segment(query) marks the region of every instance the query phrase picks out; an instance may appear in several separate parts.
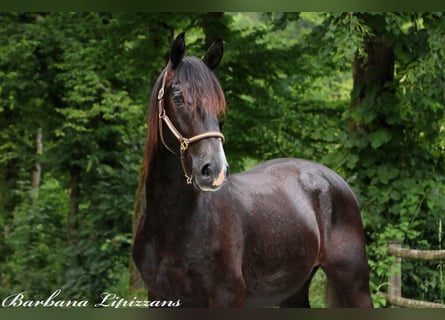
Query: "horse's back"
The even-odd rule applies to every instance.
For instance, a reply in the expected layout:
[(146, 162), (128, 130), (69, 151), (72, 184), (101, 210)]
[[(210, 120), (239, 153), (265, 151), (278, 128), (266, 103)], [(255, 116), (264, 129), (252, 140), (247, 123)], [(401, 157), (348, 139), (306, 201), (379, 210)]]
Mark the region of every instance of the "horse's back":
[[(360, 217), (358, 203), (352, 190), (342, 177), (329, 168), (321, 164), (304, 159), (292, 158), (281, 158), (267, 161), (258, 165), (247, 171), (234, 175), (236, 180), (244, 187), (264, 194), (271, 193), (277, 196), (277, 191), (299, 201), (297, 205), (305, 204), (309, 205), (319, 212), (330, 213), (333, 215), (330, 219), (332, 223), (341, 222), (341, 217), (336, 215), (351, 215)], [(336, 209), (346, 208), (345, 212), (339, 213)], [(327, 219), (329, 217), (319, 217)]]

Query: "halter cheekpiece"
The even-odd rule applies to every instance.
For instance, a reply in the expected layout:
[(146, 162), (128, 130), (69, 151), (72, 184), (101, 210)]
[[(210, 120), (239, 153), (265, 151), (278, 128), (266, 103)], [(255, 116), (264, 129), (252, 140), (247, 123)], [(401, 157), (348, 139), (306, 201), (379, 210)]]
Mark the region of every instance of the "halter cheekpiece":
[(225, 139), (223, 133), (215, 131), (211, 131), (194, 136), (190, 138), (184, 137), (173, 124), (168, 116), (165, 111), (164, 104), (165, 84), (168, 72), (166, 70), (162, 79), (161, 89), (160, 87), (157, 97), (158, 101), (159, 117), (159, 127), (160, 137), (163, 144), (172, 154), (178, 154), (165, 144), (163, 133), (163, 123), (168, 127), (170, 131), (175, 137), (179, 141), (180, 147), (180, 155), (181, 163), (184, 174), (186, 178), (187, 184), (191, 184), (193, 179), (193, 174), (187, 172), (185, 161), (186, 152), (190, 144), (204, 139), (211, 138), (220, 138), (223, 143)]

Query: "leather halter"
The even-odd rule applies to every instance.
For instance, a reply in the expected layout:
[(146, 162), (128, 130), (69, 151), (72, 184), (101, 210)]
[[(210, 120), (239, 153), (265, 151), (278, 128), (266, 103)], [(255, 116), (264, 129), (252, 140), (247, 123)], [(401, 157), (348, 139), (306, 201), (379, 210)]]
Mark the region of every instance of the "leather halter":
[(174, 125), (169, 118), (166, 113), (164, 106), (164, 102), (165, 84), (167, 76), (168, 71), (165, 71), (162, 81), (161, 88), (159, 89), (157, 99), (158, 99), (159, 119), (159, 127), (160, 137), (163, 144), (172, 154), (178, 154), (169, 148), (165, 142), (163, 134), (163, 122), (167, 126), (170, 131), (179, 142), (180, 144), (180, 155), (181, 163), (184, 174), (186, 178), (187, 184), (191, 184), (193, 179), (193, 174), (188, 174), (185, 162), (185, 155), (188, 148), (190, 144), (204, 139), (211, 138), (220, 138), (223, 143), (225, 139), (223, 133), (215, 131), (211, 131), (193, 136), (194, 137), (188, 138), (184, 137)]

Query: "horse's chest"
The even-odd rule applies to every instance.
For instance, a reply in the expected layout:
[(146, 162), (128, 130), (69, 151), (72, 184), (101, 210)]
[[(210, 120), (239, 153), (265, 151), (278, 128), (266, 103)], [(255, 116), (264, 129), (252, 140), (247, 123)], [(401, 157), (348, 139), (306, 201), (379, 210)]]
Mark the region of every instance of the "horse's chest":
[(191, 292), (192, 288), (192, 284), (188, 275), (189, 271), (188, 268), (179, 257), (168, 254), (164, 254), (159, 260), (155, 269), (154, 289), (155, 290), (163, 295), (182, 295)]
[(202, 269), (202, 257), (190, 254), (186, 251), (180, 253), (175, 251), (171, 252), (165, 252), (152, 260), (151, 266), (152, 274), (150, 275), (151, 281), (149, 281), (149, 291), (159, 299), (185, 299), (192, 296), (203, 296), (208, 290), (210, 284), (203, 281), (210, 278), (205, 275), (206, 271)]

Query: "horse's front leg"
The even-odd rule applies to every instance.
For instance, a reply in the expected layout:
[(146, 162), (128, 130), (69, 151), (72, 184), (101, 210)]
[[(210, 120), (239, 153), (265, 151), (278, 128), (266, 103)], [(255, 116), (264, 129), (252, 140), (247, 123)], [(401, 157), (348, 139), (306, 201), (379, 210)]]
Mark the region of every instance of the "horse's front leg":
[(209, 308), (235, 307), (234, 308), (243, 306), (246, 292), (245, 282), (242, 276), (237, 276), (233, 274), (226, 274), (224, 279), (221, 279), (212, 289), (211, 296), (209, 300)]

